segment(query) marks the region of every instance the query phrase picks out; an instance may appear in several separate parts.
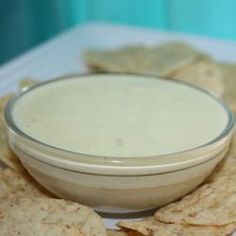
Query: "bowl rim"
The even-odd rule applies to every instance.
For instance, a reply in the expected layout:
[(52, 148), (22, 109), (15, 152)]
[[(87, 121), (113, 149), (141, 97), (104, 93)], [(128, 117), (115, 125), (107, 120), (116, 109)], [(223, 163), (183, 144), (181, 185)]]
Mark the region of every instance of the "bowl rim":
[[(235, 126), (235, 120), (234, 115), (225, 103), (219, 98), (214, 95), (210, 92), (189, 83), (174, 79), (170, 77), (137, 73), (85, 73), (81, 74), (73, 74), (57, 77), (53, 79), (47, 80), (39, 83), (21, 91), (14, 96), (7, 104), (4, 111), (4, 118), (7, 128), (17, 135), (33, 143), (46, 147), (55, 151), (69, 154), (74, 155), (78, 155), (77, 162), (83, 162), (89, 159), (96, 161), (100, 158), (103, 163), (115, 165), (124, 163), (128, 161), (135, 163), (137, 160), (144, 159), (147, 161), (148, 159), (152, 160), (156, 160), (161, 157), (170, 158), (183, 155), (194, 156), (194, 153), (200, 151), (206, 151), (210, 149), (232, 134)], [(228, 123), (222, 131), (217, 137), (206, 143), (202, 145), (189, 149), (178, 152), (159, 155), (146, 156), (124, 157), (104, 156), (77, 152), (64, 149), (46, 143), (38, 140), (29, 135), (24, 132), (15, 124), (14, 119), (12, 113), (13, 108), (15, 104), (21, 97), (35, 89), (51, 83), (63, 80), (83, 78), (89, 76), (98, 76), (101, 75), (126, 75), (146, 77), (148, 79), (154, 79), (165, 80), (171, 83), (181, 84), (199, 91), (212, 98), (219, 104), (222, 106), (226, 113), (228, 118)], [(81, 160), (80, 156), (87, 157), (83, 160)], [(58, 156), (58, 160), (60, 159)]]

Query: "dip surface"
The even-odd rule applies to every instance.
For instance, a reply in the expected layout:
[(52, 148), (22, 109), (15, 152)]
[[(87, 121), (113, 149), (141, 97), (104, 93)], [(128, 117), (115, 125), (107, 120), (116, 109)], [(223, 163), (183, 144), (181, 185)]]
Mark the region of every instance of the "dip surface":
[(228, 123), (227, 113), (221, 104), (212, 97), (199, 90), (184, 84), (150, 77), (131, 75), (93, 75), (68, 78), (54, 81), (37, 87), (23, 94), (15, 103), (13, 109), (13, 119), (20, 130), (38, 141), (63, 149), (81, 153), (114, 157), (136, 157), (166, 154), (188, 150), (206, 144), (219, 136)]

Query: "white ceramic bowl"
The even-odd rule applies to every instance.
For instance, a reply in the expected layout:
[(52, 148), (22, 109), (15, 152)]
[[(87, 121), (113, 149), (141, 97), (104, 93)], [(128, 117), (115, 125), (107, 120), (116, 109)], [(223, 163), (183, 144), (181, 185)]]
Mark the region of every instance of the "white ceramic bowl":
[[(5, 111), (5, 119), (10, 146), (15, 154), (19, 157), (22, 163), (33, 177), (50, 191), (60, 197), (73, 200), (90, 206), (99, 211), (111, 213), (128, 213), (141, 211), (157, 207), (177, 199), (197, 187), (212, 171), (215, 167), (223, 158), (228, 150), (234, 126), (234, 116), (224, 104), (215, 97), (215, 102), (224, 108), (228, 118), (227, 124), (221, 134), (209, 142), (199, 147), (184, 151), (170, 154), (135, 158), (136, 157), (119, 158), (98, 156), (69, 151), (54, 147), (47, 143), (40, 142), (22, 131), (15, 123), (12, 110), (17, 101), (23, 97), (27, 93), (31, 93), (43, 86), (47, 86), (48, 83), (57, 83), (58, 79), (50, 82), (45, 82), (35, 86), (21, 93), (11, 100), (8, 104)], [(189, 85), (185, 85), (192, 89), (198, 89)], [(206, 95), (206, 91), (201, 92)], [(61, 79), (70, 79), (71, 77)]]

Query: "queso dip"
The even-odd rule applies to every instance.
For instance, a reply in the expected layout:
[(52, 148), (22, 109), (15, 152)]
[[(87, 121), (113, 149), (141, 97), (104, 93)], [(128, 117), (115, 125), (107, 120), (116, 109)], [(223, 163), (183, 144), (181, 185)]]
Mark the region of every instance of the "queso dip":
[(18, 99), (13, 108), (13, 120), (21, 131), (36, 140), (61, 149), (87, 154), (114, 157), (136, 157), (161, 155), (184, 151), (198, 147), (210, 142), (220, 135), (228, 123), (228, 115), (222, 104), (213, 97), (202, 91), (188, 85), (181, 83), (147, 76), (115, 74), (102, 74), (98, 75), (88, 75), (56, 80), (39, 85), (27, 91)]

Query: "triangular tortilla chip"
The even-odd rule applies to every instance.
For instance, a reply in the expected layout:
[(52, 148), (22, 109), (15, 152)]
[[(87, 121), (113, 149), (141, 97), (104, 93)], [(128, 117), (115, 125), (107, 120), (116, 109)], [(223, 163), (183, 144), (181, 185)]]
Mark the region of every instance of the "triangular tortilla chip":
[(37, 198), (31, 199), (22, 198), (18, 199), (10, 199), (0, 202), (0, 235), (6, 235), (11, 236), (15, 235), (30, 236), (34, 235), (41, 236), (92, 236), (106, 236), (107, 234), (101, 218), (91, 209), (85, 206), (75, 203), (57, 199)]
[(6, 169), (0, 172), (0, 199), (2, 198), (7, 199), (5, 198), (16, 197), (30, 197), (28, 198), (37, 197), (53, 197), (53, 195), (51, 194), (35, 181), (26, 171), (18, 173), (10, 169)]
[[(210, 226), (194, 226), (190, 225), (172, 224), (167, 224), (156, 221), (144, 220), (142, 221), (135, 221), (137, 222), (127, 221), (119, 222), (118, 225), (120, 227), (125, 231), (136, 233), (137, 235), (144, 236), (199, 236), (223, 236), (231, 234), (236, 228), (236, 224), (232, 224), (220, 227)], [(130, 234), (128, 233), (128, 235), (132, 235)]]
[(232, 223), (236, 223), (236, 174), (233, 175), (225, 176), (214, 181), (206, 184), (200, 187), (190, 194), (186, 196), (179, 201), (168, 205), (162, 208), (155, 213), (156, 219), (162, 222), (167, 223), (174, 223), (183, 224), (216, 226), (220, 226), (227, 225)]

